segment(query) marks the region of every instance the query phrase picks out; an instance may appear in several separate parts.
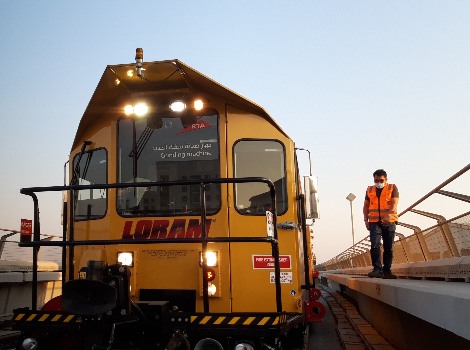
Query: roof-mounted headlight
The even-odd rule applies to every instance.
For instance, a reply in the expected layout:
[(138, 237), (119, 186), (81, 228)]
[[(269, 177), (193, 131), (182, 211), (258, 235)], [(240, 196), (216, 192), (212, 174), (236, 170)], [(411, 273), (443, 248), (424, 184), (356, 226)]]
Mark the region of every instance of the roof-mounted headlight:
[(124, 114), (128, 116), (133, 114), (134, 112), (134, 107), (131, 105), (126, 105), (124, 108)]
[(174, 112), (181, 112), (185, 110), (186, 108), (186, 104), (182, 101), (174, 101), (174, 102), (170, 104), (169, 108)]
[(204, 104), (202, 100), (198, 99), (194, 101), (193, 105), (195, 110), (198, 111), (202, 110), (204, 108)]
[(146, 115), (149, 111), (149, 106), (145, 103), (139, 103), (135, 105), (132, 105), (129, 104), (124, 107), (124, 112), (126, 116), (129, 116), (134, 115), (137, 117), (142, 117)]
[(139, 103), (134, 106), (134, 114), (138, 117), (142, 117), (146, 115), (149, 109), (147, 105), (148, 104), (143, 103)]

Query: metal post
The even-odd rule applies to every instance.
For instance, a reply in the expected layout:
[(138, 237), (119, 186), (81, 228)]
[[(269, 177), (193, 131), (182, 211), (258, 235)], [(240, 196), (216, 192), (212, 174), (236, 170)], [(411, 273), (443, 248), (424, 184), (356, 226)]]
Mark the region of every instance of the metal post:
[[(35, 246), (37, 247), (33, 247), (33, 265), (32, 270), (33, 268), (32, 275), (32, 309), (33, 311), (37, 310), (37, 298), (38, 292), (37, 294), (38, 271), (38, 260), (39, 246)], [(34, 205), (33, 238), (33, 242), (40, 242), (40, 225), (39, 212), (38, 199), (35, 193), (31, 193), (30, 196), (32, 197)]]
[(413, 230), (414, 231), (414, 235), (416, 235), (421, 251), (423, 255), (424, 261), (426, 261), (433, 260), (429, 258), (431, 255), (429, 251), (423, 235), (422, 231), (419, 227), (402, 222), (398, 222), (398, 225), (400, 225), (408, 228)]
[(201, 216), (201, 235), (203, 239), (202, 246), (202, 269), (203, 277), (202, 275), (203, 291), (203, 305), (204, 313), (209, 313), (209, 305), (208, 284), (208, 280), (207, 271), (208, 271), (206, 254), (207, 250), (207, 239), (206, 216), (206, 204), (205, 193), (206, 187), (203, 181), (200, 184), (200, 194)]
[(352, 202), (351, 200), (350, 205), (351, 219), (352, 231), (352, 235), (353, 249), (353, 253), (355, 256), (355, 242), (354, 225), (353, 211), (352, 206)]
[(302, 239), (304, 260), (305, 287), (309, 290), (313, 287), (316, 287), (312, 284), (310, 282), (309, 250), (310, 247), (308, 246), (307, 233), (306, 217), (305, 208), (305, 195), (301, 194), (299, 197), (301, 212), (302, 235)]
[(280, 273), (279, 250), (278, 240), (277, 223), (277, 209), (276, 192), (275, 187), (273, 183), (269, 181), (265, 183), (269, 186), (271, 198), (271, 207), (273, 216), (274, 238), (271, 242), (272, 250), (272, 255), (274, 259), (275, 280), (276, 300), (276, 304), (277, 312), (280, 313), (282, 312), (282, 305), (281, 288)]
[[(70, 190), (69, 194), (70, 200), (69, 198), (70, 207), (69, 228), (68, 226), (69, 231), (69, 235), (68, 240), (72, 242), (75, 240), (74, 234), (75, 212), (75, 207), (76, 201), (75, 197), (76, 195), (76, 191)], [(74, 246), (72, 245), (68, 247), (68, 279), (69, 281), (74, 279)], [(67, 238), (65, 235), (65, 240)], [(65, 269), (62, 270), (65, 271)], [(78, 192), (77, 195), (78, 197)]]
[[(65, 242), (67, 241), (67, 237), (68, 217), (68, 208), (67, 199), (63, 204), (63, 218), (62, 222), (63, 226), (63, 233), (62, 231), (63, 236), (62, 241)], [(61, 271), (62, 277), (62, 288), (66, 281), (67, 261), (67, 247), (64, 245), (62, 248), (62, 267)], [(63, 192), (66, 193), (68, 192)]]
[(456, 244), (454, 238), (450, 229), (444, 216), (415, 209), (411, 209), (410, 211), (417, 214), (432, 218), (438, 221), (438, 225), (449, 250), (451, 257), (459, 257), (460, 253)]
[[(351, 222), (352, 230), (352, 237), (353, 247), (352, 245), (353, 251), (353, 257), (356, 255), (355, 246), (354, 230), (354, 226), (353, 209), (352, 204), (353, 200), (357, 197), (352, 193), (350, 193), (346, 198), (350, 203)], [(351, 267), (354, 267), (354, 261), (352, 260), (353, 262), (353, 266)]]

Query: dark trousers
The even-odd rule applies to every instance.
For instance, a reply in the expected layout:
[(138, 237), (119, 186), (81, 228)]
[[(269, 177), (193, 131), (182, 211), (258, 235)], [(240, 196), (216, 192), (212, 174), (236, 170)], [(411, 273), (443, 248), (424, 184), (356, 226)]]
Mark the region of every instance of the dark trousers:
[[(393, 258), (393, 246), (396, 228), (396, 223), (391, 223), (386, 225), (381, 223), (369, 223), (370, 238), (371, 244), (371, 256), (373, 268), (385, 272), (390, 272)], [(381, 238), (383, 241), (383, 268), (381, 262)]]

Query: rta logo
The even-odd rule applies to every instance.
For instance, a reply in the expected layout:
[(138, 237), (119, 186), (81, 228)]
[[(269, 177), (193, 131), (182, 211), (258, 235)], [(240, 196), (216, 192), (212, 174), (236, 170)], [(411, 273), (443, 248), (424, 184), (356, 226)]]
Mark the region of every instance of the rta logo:
[[(134, 221), (126, 221), (123, 230), (122, 239), (154, 239), (177, 238), (200, 238), (202, 234), (202, 228), (198, 219), (189, 219), (187, 226), (186, 223), (187, 219), (174, 219), (170, 226), (170, 220), (163, 219), (161, 220), (141, 220), (137, 221), (134, 229)], [(208, 219), (207, 218), (206, 225), (206, 230), (208, 235), (212, 219)]]
[(191, 127), (193, 130), (196, 129), (200, 129), (208, 127), (209, 125), (208, 123), (201, 121), (202, 122), (195, 123), (191, 125)]
[(192, 131), (201, 129), (206, 128), (210, 128), (211, 126), (210, 124), (204, 121), (199, 121), (196, 123), (192, 124), (178, 132), (177, 135)]

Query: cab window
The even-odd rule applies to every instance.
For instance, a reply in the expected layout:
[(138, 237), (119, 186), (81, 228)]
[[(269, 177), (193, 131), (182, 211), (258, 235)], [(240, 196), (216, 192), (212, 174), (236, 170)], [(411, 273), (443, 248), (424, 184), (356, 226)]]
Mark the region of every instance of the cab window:
[[(157, 182), (197, 180), (203, 179), (208, 180), (220, 177), (218, 126), (218, 114), (208, 114), (208, 115), (184, 117), (161, 117), (157, 119), (141, 120), (123, 119), (118, 122), (118, 182), (127, 183)], [(125, 188), (118, 191), (117, 210), (121, 216), (161, 216), (200, 215), (201, 211), (200, 202), (200, 185), (172, 185), (170, 186)], [(206, 212), (210, 215), (216, 213), (221, 207), (220, 185), (211, 184), (206, 186)]]
[[(107, 153), (105, 149), (101, 148), (84, 153), (81, 157), (78, 153), (74, 158), (73, 164), (73, 168), (78, 178), (78, 185), (86, 185), (107, 184)], [(106, 214), (107, 208), (107, 189), (88, 189), (75, 191), (74, 208), (74, 217), (76, 221), (95, 219), (103, 218)]]
[[(286, 174), (285, 171), (285, 153), (283, 145), (280, 142), (272, 140), (243, 140), (236, 143), (234, 147), (234, 174), (236, 178), (251, 177), (264, 177), (270, 179), (274, 184), (276, 192), (276, 198), (277, 214), (279, 215), (286, 212), (287, 208)], [(271, 209), (271, 198), (269, 188), (266, 183), (243, 183), (241, 184), (235, 184), (235, 206), (238, 212), (244, 215), (265, 215), (266, 211)]]

